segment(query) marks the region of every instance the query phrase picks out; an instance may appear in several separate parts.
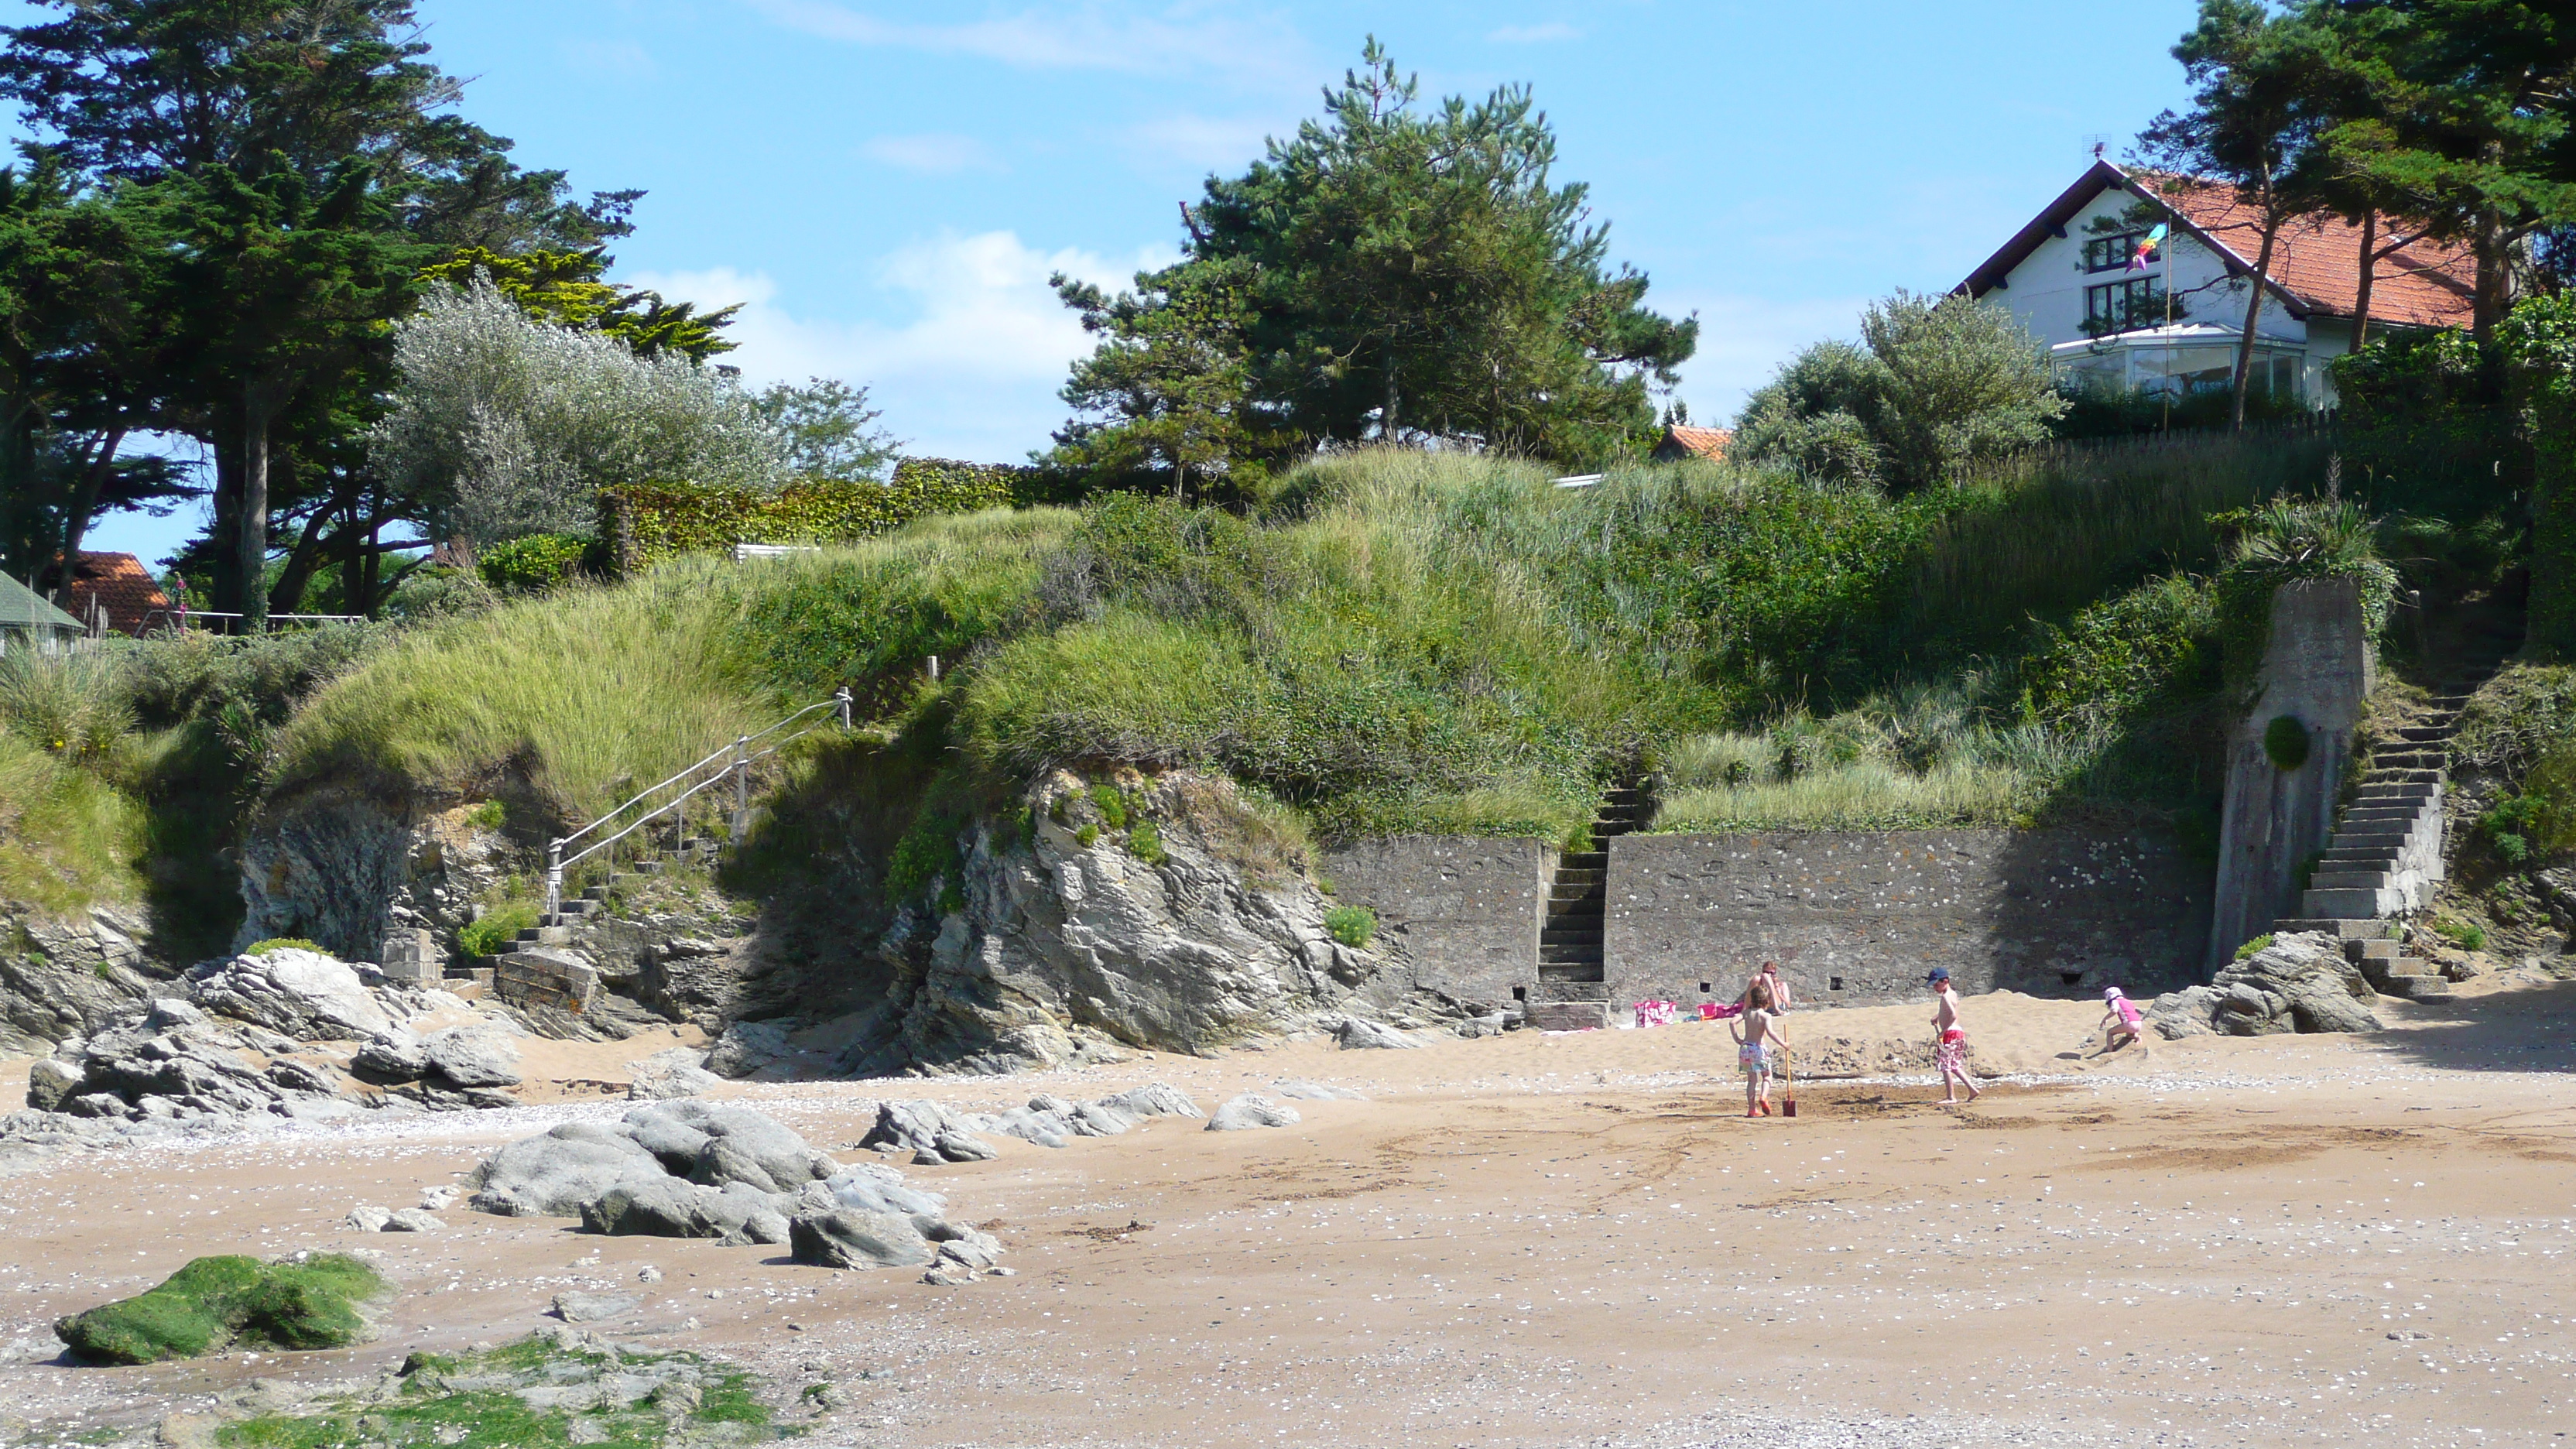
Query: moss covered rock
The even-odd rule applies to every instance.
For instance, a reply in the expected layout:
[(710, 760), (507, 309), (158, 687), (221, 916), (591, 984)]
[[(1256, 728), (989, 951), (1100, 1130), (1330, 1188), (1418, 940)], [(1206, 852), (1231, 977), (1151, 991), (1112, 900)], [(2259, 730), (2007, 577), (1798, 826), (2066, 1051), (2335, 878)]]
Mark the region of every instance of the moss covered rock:
[(199, 1257), (148, 1292), (57, 1320), (54, 1331), (77, 1355), (96, 1362), (130, 1364), (195, 1357), (235, 1346), (304, 1350), (343, 1347), (365, 1340), (369, 1326), (357, 1307), (387, 1290), (375, 1271), (353, 1257), (314, 1254), (300, 1262), (267, 1263), (240, 1255)]

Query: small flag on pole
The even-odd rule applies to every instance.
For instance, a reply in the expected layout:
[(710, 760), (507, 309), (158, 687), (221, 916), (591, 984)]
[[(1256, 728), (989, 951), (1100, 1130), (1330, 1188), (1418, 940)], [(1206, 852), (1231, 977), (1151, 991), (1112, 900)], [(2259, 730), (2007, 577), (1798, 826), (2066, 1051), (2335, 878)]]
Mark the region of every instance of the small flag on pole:
[(2151, 256), (2163, 243), (2167, 235), (2166, 224), (2159, 223), (2140, 240), (2129, 264), (2128, 270), (2146, 270)]

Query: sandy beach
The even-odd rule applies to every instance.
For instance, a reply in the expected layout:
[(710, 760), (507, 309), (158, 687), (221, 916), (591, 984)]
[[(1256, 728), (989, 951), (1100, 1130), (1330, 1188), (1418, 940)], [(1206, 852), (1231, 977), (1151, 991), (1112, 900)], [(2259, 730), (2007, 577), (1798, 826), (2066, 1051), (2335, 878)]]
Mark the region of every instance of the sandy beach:
[[(1927, 1072), (1802, 1085), (1799, 1118), (1747, 1122), (1724, 1029), (1702, 1025), (1440, 1042), (1414, 1051), (1338, 1051), (1327, 1041), (1012, 1078), (752, 1084), (724, 1088), (848, 1159), (884, 1097), (980, 1108), (1169, 1081), (1203, 1106), (1288, 1078), (1351, 1089), (1361, 1100), (1301, 1101), (1296, 1126), (1226, 1134), (1175, 1118), (1055, 1150), (1004, 1139), (995, 1161), (904, 1171), (1003, 1240), (1017, 1276), (943, 1289), (901, 1270), (844, 1274), (790, 1263), (781, 1249), (585, 1235), (566, 1219), (501, 1219), (450, 1208), (442, 1235), (358, 1234), (340, 1220), (362, 1202), (400, 1208), (457, 1179), (490, 1147), (571, 1117), (621, 1114), (599, 1085), (668, 1039), (562, 1049), (546, 1060), (556, 1104), (315, 1128), (285, 1124), (231, 1141), (20, 1161), (0, 1199), (0, 1428), (13, 1443), (155, 1428), (257, 1378), (313, 1383), (380, 1372), (415, 1348), (452, 1349), (524, 1335), (567, 1288), (639, 1293), (644, 1304), (603, 1331), (740, 1360), (783, 1384), (838, 1382), (848, 1404), (813, 1422), (808, 1443), (887, 1446), (1626, 1445), (2559, 1443), (2568, 1435), (2576, 1294), (2576, 985), (2510, 972), (2441, 1005), (2382, 1004), (2390, 1030), (2364, 1037), (2201, 1038), (2093, 1060), (2081, 1054), (2099, 1006), (1997, 995), (1965, 1003), (1986, 1097), (1946, 1110)], [(119, 1370), (63, 1365), (52, 1318), (143, 1289), (201, 1253), (373, 1249), (401, 1289), (370, 1347)], [(1924, 1006), (1795, 1013), (1792, 1041), (1919, 1036)]]

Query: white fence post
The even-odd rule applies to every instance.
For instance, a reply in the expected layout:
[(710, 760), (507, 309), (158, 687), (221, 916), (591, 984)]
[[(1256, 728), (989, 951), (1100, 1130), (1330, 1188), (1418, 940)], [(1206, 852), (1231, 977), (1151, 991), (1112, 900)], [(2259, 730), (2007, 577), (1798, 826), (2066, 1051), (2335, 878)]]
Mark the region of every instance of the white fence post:
[(560, 914), (562, 900), (564, 839), (557, 838), (549, 841), (545, 901), (546, 923), (551, 924), (552, 918)]
[(732, 843), (739, 846), (747, 828), (749, 781), (749, 767), (748, 736), (739, 736), (736, 742), (733, 768), (735, 805), (728, 833)]
[(844, 732), (852, 728), (853, 697), (850, 690), (846, 685), (836, 691), (835, 700), (840, 725)]

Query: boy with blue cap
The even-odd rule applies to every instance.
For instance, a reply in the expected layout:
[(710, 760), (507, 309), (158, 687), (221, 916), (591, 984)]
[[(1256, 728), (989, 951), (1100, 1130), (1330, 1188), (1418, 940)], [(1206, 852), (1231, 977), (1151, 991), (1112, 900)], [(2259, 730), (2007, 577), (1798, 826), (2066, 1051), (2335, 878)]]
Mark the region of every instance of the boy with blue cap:
[(1927, 977), (1927, 983), (1935, 990), (1938, 1006), (1932, 1024), (1936, 1034), (1935, 1060), (1945, 1088), (1944, 1104), (1958, 1104), (1957, 1088), (1964, 1085), (1968, 1091), (1967, 1101), (1973, 1102), (1981, 1093), (1965, 1072), (1966, 1039), (1958, 1008), (1958, 999), (1947, 968), (1935, 967)]

